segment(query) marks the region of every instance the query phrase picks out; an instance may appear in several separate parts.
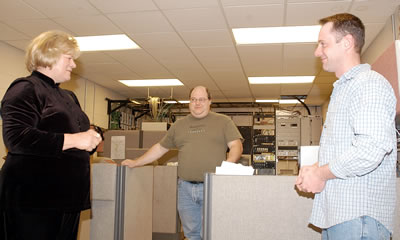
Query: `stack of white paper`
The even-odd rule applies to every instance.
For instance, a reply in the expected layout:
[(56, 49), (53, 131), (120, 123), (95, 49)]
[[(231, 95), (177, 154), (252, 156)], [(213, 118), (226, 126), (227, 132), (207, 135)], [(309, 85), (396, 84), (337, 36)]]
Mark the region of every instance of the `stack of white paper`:
[(318, 158), (319, 146), (301, 146), (300, 149), (300, 166), (305, 166), (312, 165), (317, 162), (318, 162)]
[(216, 167), (216, 174), (219, 175), (253, 175), (254, 171), (253, 167), (249, 166), (243, 166), (242, 164), (238, 164), (225, 161), (223, 161), (221, 165), (221, 167)]

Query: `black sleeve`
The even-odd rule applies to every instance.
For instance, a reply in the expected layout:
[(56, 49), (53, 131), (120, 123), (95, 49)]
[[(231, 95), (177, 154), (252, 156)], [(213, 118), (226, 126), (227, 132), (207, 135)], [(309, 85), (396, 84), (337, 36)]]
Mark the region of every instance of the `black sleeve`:
[(46, 132), (38, 129), (37, 126), (40, 120), (42, 105), (39, 98), (36, 93), (32, 82), (22, 79), (14, 82), (7, 91), (2, 101), (1, 108), (1, 114), (3, 121), (3, 139), (6, 146), (10, 152), (17, 154), (23, 154), (43, 156), (52, 156), (61, 154), (64, 140), (64, 135), (61, 133)]

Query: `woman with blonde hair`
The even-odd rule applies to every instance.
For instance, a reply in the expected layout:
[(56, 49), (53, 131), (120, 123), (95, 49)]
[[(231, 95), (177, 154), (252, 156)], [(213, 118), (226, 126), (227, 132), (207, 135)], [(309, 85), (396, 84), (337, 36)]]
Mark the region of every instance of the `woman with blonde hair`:
[(81, 210), (90, 209), (90, 166), (89, 162), (90, 152), (94, 150), (101, 140), (100, 134), (90, 128), (90, 123), (88, 118), (81, 108), (77, 98), (73, 92), (60, 88), (59, 84), (70, 80), (72, 71), (76, 66), (74, 60), (79, 56), (80, 52), (77, 42), (71, 35), (58, 31), (49, 31), (41, 34), (32, 40), (26, 51), (26, 66), (31, 76), (19, 78), (12, 82), (4, 96), (1, 103), (1, 116), (3, 120), (3, 141), (8, 150), (7, 157), (0, 174), (0, 202), (4, 231), (4, 237), (0, 236), (0, 239), (12, 240), (16, 239), (21, 240), (33, 239), (48, 240), (76, 240)]

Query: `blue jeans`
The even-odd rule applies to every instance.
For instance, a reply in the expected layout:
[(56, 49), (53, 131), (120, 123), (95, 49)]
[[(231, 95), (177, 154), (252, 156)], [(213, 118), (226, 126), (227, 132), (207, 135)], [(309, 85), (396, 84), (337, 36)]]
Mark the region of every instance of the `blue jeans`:
[(389, 240), (391, 235), (389, 231), (383, 225), (373, 218), (367, 216), (363, 216), (353, 220), (347, 221), (333, 226), (322, 231), (322, 240)]
[(195, 184), (179, 179), (178, 180), (178, 210), (182, 225), (185, 236), (187, 238), (190, 240), (202, 240), (202, 229), (203, 207), (203, 183), (199, 183)]

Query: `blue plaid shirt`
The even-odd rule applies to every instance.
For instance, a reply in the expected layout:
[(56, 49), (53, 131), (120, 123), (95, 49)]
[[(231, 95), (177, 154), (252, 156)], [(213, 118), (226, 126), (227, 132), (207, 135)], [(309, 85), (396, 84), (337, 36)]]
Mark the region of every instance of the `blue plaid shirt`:
[(323, 229), (362, 216), (369, 216), (377, 220), (392, 232), (393, 228), (393, 222), (396, 200), (396, 165), (397, 153), (395, 123), (396, 105), (396, 99), (392, 87), (384, 77), (371, 69), (370, 65), (362, 64), (354, 67), (343, 75), (335, 82), (320, 142), (319, 159), (319, 166), (329, 164), (330, 171), (338, 178), (327, 181), (325, 188), (321, 193), (315, 195), (314, 203), (310, 223)]

